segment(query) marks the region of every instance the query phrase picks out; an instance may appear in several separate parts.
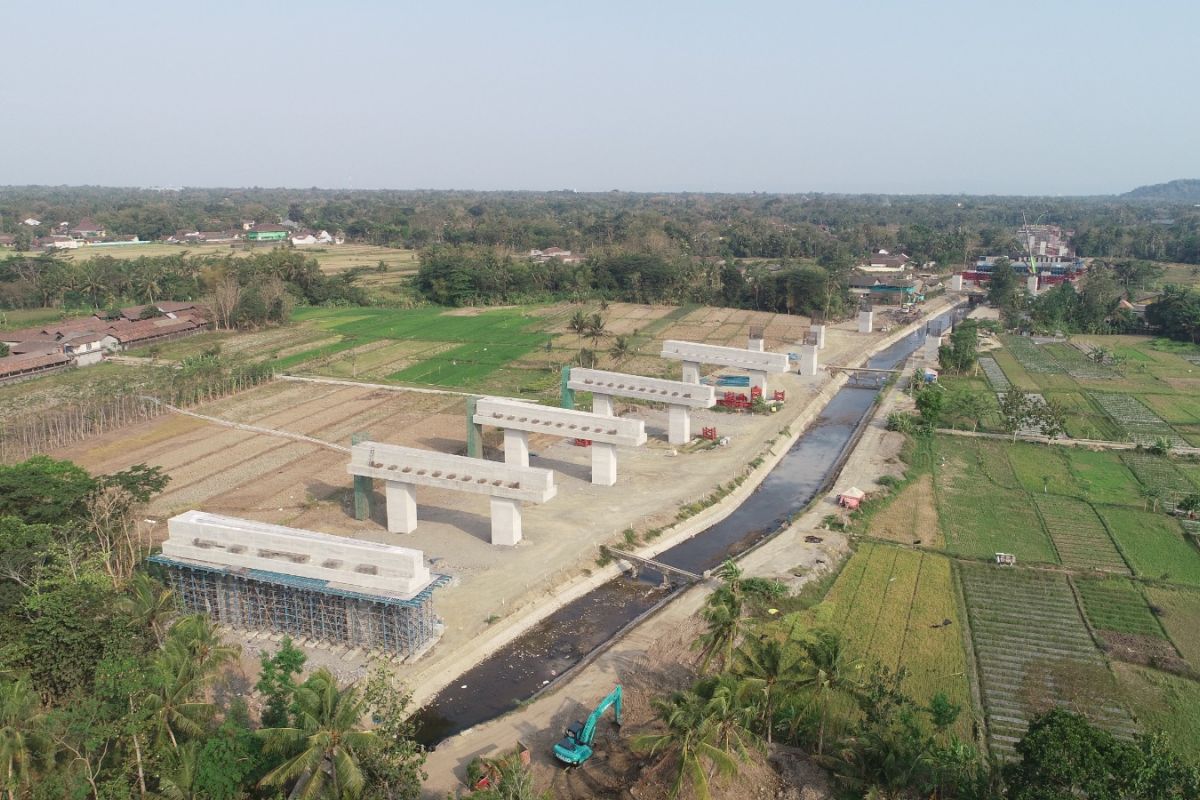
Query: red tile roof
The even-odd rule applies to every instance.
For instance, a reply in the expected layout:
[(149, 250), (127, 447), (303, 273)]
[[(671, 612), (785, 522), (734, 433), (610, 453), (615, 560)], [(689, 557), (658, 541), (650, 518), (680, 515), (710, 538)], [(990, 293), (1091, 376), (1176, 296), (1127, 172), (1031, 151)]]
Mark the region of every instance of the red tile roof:
[(60, 353), (53, 354), (21, 356), (13, 356), (0, 358), (0, 376), (6, 376), (41, 368), (46, 368), (70, 363), (72, 359)]

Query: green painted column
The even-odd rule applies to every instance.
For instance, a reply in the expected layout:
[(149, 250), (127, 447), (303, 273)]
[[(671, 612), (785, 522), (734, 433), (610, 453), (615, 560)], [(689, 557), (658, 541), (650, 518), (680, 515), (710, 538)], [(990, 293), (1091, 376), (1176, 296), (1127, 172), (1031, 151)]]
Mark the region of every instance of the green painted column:
[[(353, 479), (354, 497), (354, 515), (356, 520), (368, 520), (371, 515), (371, 498), (373, 493), (374, 483), (373, 479), (367, 476), (361, 476), (355, 475)], [(352, 434), (351, 443), (353, 445), (369, 440), (369, 435), (366, 431)]]
[(569, 383), (571, 366), (563, 366), (561, 372), (560, 388), (561, 402), (561, 407), (565, 409), (575, 409), (575, 391), (569, 387)]
[(475, 423), (473, 419), (476, 412), (477, 397), (472, 396), (467, 399), (466, 412), (467, 440), (467, 456), (473, 458), (482, 458), (482, 426)]

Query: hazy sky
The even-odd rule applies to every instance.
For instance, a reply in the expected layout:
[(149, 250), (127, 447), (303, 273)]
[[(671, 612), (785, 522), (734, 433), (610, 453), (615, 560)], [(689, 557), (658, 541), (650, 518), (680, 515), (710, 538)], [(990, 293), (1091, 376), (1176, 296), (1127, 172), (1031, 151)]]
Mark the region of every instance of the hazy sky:
[(0, 0), (0, 183), (387, 188), (890, 192), (1086, 194), (1124, 191), (1140, 184), (1200, 175), (1200, 5), (1196, 0), (940, 0), (750, 2), (574, 0), (265, 2), (23, 2)]

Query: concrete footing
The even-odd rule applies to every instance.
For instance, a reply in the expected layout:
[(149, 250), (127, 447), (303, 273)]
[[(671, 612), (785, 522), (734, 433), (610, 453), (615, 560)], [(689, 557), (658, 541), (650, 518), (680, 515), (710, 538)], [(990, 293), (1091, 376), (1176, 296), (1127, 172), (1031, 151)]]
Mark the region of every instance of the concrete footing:
[(677, 445), (687, 444), (691, 440), (690, 423), (690, 409), (683, 406), (671, 405), (669, 409), (669, 419), (668, 440), (670, 444)]
[(523, 537), (520, 501), (493, 497), (491, 501), (491, 545), (516, 545)]
[(873, 311), (860, 311), (858, 317), (858, 333), (873, 333)]
[(387, 528), (390, 533), (411, 533), (417, 528), (416, 487), (412, 484), (393, 481), (385, 481), (385, 490), (387, 521)]
[(593, 442), (591, 447), (592, 463), (592, 473), (591, 484), (605, 486), (615, 485), (617, 476), (617, 454), (615, 445), (597, 442)]
[(811, 377), (816, 376), (818, 371), (818, 353), (819, 347), (816, 345), (802, 345), (799, 350), (799, 365), (798, 374), (802, 376)]

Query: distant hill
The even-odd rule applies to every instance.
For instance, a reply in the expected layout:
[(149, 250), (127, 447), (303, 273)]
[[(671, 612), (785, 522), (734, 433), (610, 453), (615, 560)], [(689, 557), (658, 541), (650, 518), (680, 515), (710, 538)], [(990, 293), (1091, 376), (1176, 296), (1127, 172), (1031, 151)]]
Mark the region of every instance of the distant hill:
[(1120, 196), (1132, 199), (1165, 201), (1170, 202), (1191, 202), (1200, 203), (1200, 179), (1179, 179), (1165, 183), (1138, 187)]

